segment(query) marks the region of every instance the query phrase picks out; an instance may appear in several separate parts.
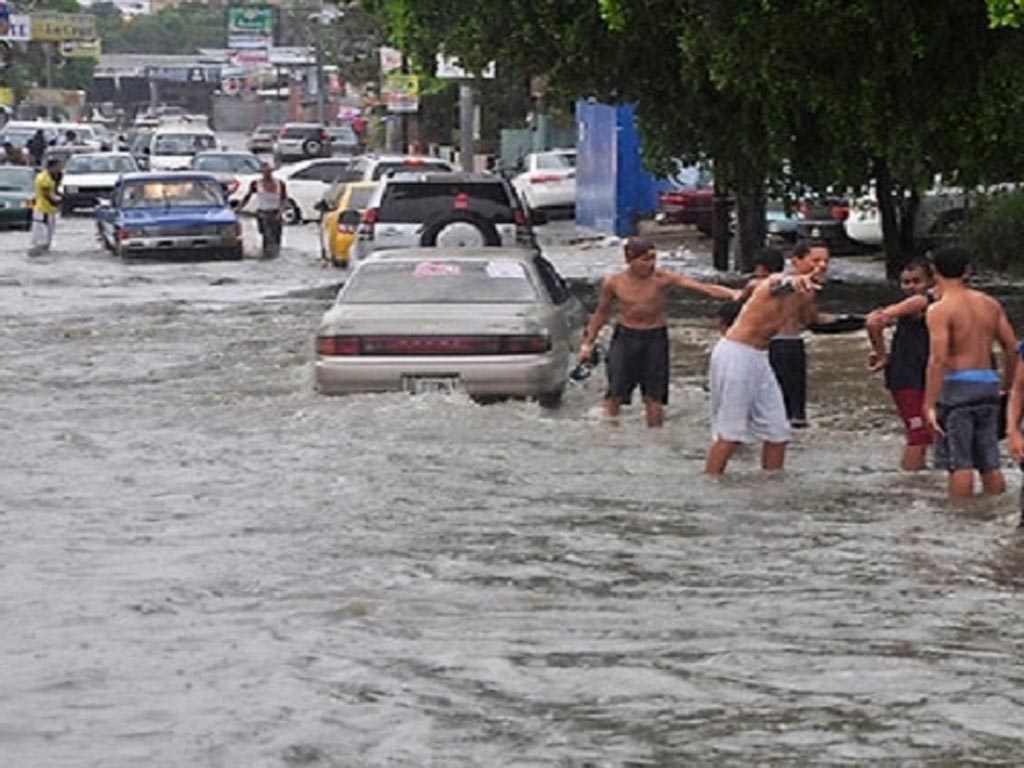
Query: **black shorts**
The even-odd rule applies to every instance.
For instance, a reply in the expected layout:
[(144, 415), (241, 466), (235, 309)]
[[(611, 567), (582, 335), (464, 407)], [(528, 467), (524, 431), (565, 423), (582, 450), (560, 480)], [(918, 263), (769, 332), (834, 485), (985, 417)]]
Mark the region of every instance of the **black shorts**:
[(633, 390), (638, 384), (644, 398), (668, 404), (669, 366), (668, 335), (666, 327), (647, 330), (638, 330), (616, 325), (606, 360), (606, 371), (608, 384), (606, 396), (626, 404), (630, 403)]

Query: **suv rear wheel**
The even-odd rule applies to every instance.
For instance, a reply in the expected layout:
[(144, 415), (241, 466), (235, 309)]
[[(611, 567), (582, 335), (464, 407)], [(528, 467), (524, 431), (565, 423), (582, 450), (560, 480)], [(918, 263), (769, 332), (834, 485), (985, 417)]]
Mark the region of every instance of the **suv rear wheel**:
[(421, 237), (421, 245), (426, 246), (455, 247), (479, 247), (483, 246), (494, 247), (501, 245), (501, 240), (496, 228), (491, 222), (478, 214), (468, 211), (459, 211), (447, 214), (426, 224)]
[(319, 139), (311, 138), (305, 141), (302, 146), (304, 153), (308, 156), (319, 156), (322, 152), (323, 148), (323, 144)]

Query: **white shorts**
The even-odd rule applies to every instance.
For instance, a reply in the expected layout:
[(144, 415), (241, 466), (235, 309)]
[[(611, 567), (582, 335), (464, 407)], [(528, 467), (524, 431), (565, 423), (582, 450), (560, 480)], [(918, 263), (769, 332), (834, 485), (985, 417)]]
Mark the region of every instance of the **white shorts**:
[(45, 215), (33, 210), (32, 216), (31, 233), (31, 244), (32, 250), (39, 251), (49, 250), (51, 246), (56, 227), (56, 214)]
[(790, 441), (791, 431), (785, 408), (783, 396), (776, 377), (770, 365), (768, 352), (723, 338), (713, 348), (710, 364), (710, 379), (713, 439), (745, 443), (757, 440), (776, 443), (784, 443)]

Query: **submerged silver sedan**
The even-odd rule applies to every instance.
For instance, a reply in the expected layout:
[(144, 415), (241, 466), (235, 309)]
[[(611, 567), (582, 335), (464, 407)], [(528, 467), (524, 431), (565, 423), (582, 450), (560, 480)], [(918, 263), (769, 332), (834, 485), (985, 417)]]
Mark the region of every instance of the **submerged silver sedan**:
[(532, 249), (490, 248), (418, 248), (378, 252), (359, 264), (320, 323), (316, 341), (315, 379), (318, 391), (330, 394), (383, 391), (434, 392), (463, 391), (475, 399), (484, 401), (506, 397), (535, 397), (543, 406), (552, 407), (560, 403), (586, 314), (552, 265)]

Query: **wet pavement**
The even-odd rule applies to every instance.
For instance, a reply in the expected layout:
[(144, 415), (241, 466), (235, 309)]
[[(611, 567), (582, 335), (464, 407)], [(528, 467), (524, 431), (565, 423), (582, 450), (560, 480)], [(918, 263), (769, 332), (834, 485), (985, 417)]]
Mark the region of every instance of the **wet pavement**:
[[(60, 222), (56, 253), (38, 261), (26, 258), (27, 234), (0, 233), (0, 415), (5, 426), (0, 458), (0, 766), (539, 766), (576, 767), (786, 764), (1014, 764), (1024, 735), (1024, 627), (1020, 620), (1024, 542), (1014, 529), (1016, 473), (1008, 496), (952, 510), (945, 504), (942, 475), (897, 473), (901, 436), (881, 382), (863, 373), (866, 344), (860, 335), (810, 337), (811, 428), (798, 434), (784, 475), (764, 479), (747, 451), (722, 481), (699, 474), (709, 438), (704, 372), (714, 334), (706, 302), (674, 304), (672, 389), (666, 429), (647, 431), (635, 404), (616, 427), (600, 417), (601, 375), (572, 386), (559, 412), (517, 402), (480, 407), (463, 398), (384, 395), (324, 398), (312, 391), (312, 335), (342, 273), (319, 266), (313, 226), (289, 229), (280, 259), (196, 264), (122, 264), (97, 248), (85, 217)], [(549, 252), (566, 273), (586, 283), (616, 265), (615, 243), (590, 249), (558, 247), (557, 227), (546, 235)], [(863, 310), (886, 291), (851, 280), (826, 288), (823, 302)], [(697, 270), (704, 257), (693, 248), (667, 260)]]

